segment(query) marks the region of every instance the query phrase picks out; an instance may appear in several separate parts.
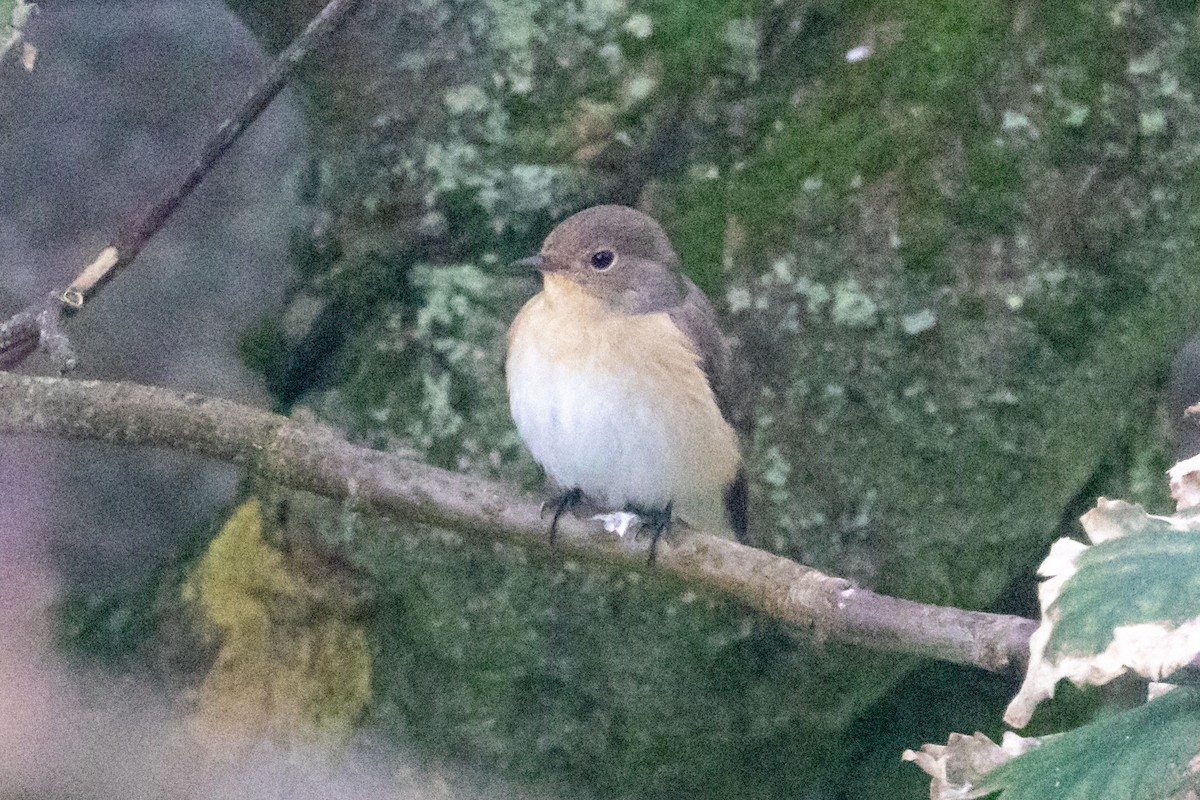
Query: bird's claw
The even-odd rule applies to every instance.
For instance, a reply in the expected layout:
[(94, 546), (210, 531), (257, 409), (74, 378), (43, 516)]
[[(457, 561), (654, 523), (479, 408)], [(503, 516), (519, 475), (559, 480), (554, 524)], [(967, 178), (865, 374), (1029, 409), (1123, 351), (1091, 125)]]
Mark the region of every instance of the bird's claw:
[(539, 515), (543, 519), (547, 508), (553, 506), (554, 511), (550, 527), (549, 536), (552, 551), (556, 545), (557, 528), (560, 517), (567, 511), (573, 509), (583, 501), (583, 492), (578, 486), (553, 496), (547, 501), (543, 503)]
[(672, 504), (668, 503), (665, 507), (660, 509), (644, 510), (628, 509), (636, 512), (641, 519), (641, 525), (635, 535), (635, 540), (640, 540), (648, 530), (651, 535), (648, 564), (655, 565), (658, 543), (661, 538), (671, 539), (673, 514)]

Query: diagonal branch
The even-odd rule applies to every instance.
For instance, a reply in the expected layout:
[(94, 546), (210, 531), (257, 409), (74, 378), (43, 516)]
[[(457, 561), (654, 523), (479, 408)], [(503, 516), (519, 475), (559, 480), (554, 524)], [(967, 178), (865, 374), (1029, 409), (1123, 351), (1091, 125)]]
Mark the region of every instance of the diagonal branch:
[(326, 6), (274, 61), (270, 70), (249, 91), (234, 113), (219, 125), (187, 168), (181, 171), (156, 202), (122, 225), (112, 243), (97, 256), (50, 305), (40, 302), (0, 324), (0, 368), (10, 368), (20, 363), (41, 346), (46, 346), (60, 371), (66, 371), (74, 365), (74, 357), (62, 350), (65, 345), (57, 326), (66, 309), (77, 309), (122, 269), (130, 264), (227, 151), (287, 84), (302, 61), (344, 23), (361, 0), (330, 0)]
[(86, 268), (63, 294), (63, 301), (75, 307), (134, 259), (153, 234), (157, 232), (218, 161), (287, 84), (304, 58), (342, 24), (360, 0), (331, 0), (285, 50), (277, 56), (268, 72), (249, 91), (235, 112), (218, 126), (199, 154), (157, 201), (121, 229), (112, 245), (116, 252), (111, 264)]
[[(223, 400), (132, 384), (31, 377), (0, 373), (0, 434), (41, 434), (137, 446), (165, 446), (243, 465), (282, 485), (337, 499), (352, 499), (357, 509), (463, 532), (467, 535), (535, 547), (549, 547), (538, 500), (502, 483), (441, 469), (398, 455), (353, 446), (328, 427), (307, 424)], [(656, 569), (675, 574), (694, 586), (725, 594), (758, 611), (840, 641), (886, 651), (940, 659), (999, 672), (1023, 670), (1028, 657), (1028, 639), (1037, 623), (1023, 618), (940, 607), (879, 595), (779, 556), (697, 532), (659, 546)], [(559, 549), (579, 557), (645, 569), (645, 554), (611, 534), (598, 533), (596, 524), (564, 517), (559, 528)]]

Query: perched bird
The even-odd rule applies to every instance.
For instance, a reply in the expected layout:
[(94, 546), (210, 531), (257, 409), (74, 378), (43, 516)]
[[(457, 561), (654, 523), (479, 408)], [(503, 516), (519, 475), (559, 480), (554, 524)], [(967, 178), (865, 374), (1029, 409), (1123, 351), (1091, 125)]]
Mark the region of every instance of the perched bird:
[(695, 284), (679, 272), (678, 258), (661, 226), (650, 217), (628, 206), (602, 205), (583, 210), (554, 227), (537, 256), (522, 261), (542, 272), (543, 289), (520, 310), (509, 329), (506, 373), (511, 412), (524, 443), (560, 489), (551, 526), (552, 543), (559, 516), (585, 496), (602, 506), (636, 512), (654, 532), (649, 555), (653, 562), (659, 537), (669, 530), (673, 512), (691, 526), (708, 531), (731, 533), (744, 542), (746, 531), (746, 486), (736, 434), (724, 410), (729, 392), (729, 353), (708, 300)]

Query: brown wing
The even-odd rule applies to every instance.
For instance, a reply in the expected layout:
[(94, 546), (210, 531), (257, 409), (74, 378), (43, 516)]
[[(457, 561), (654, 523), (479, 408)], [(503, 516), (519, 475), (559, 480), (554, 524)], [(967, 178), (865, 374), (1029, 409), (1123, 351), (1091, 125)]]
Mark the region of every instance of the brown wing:
[(685, 333), (701, 360), (701, 366), (709, 381), (726, 421), (738, 429), (737, 416), (733, 411), (738, 401), (732, 377), (730, 349), (718, 326), (715, 311), (705, 295), (690, 279), (682, 277), (684, 292), (682, 301), (673, 307), (666, 309), (673, 322)]
[[(690, 279), (683, 277), (684, 297), (679, 304), (667, 309), (672, 321), (685, 333), (697, 353), (724, 419), (736, 430), (744, 430), (747, 412), (749, 392), (744, 391), (744, 381), (735, 378), (738, 372), (734, 370), (729, 347), (718, 326), (715, 311), (705, 295)], [(736, 477), (726, 489), (725, 502), (727, 517), (739, 541), (747, 542), (747, 487), (744, 469), (739, 469)]]

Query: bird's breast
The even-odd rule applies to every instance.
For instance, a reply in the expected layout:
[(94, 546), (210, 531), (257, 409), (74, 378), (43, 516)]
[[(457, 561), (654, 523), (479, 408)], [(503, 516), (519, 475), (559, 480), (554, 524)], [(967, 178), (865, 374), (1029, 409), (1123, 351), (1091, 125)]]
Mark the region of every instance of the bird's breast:
[(735, 476), (739, 460), (736, 435), (720, 413), (711, 388), (688, 339), (665, 313), (632, 315), (615, 312), (573, 286), (550, 287), (529, 301), (510, 327), (506, 373), (512, 414), (523, 440), (551, 477), (563, 487), (579, 487), (601, 502), (616, 506), (627, 504), (648, 507), (710, 503)]

